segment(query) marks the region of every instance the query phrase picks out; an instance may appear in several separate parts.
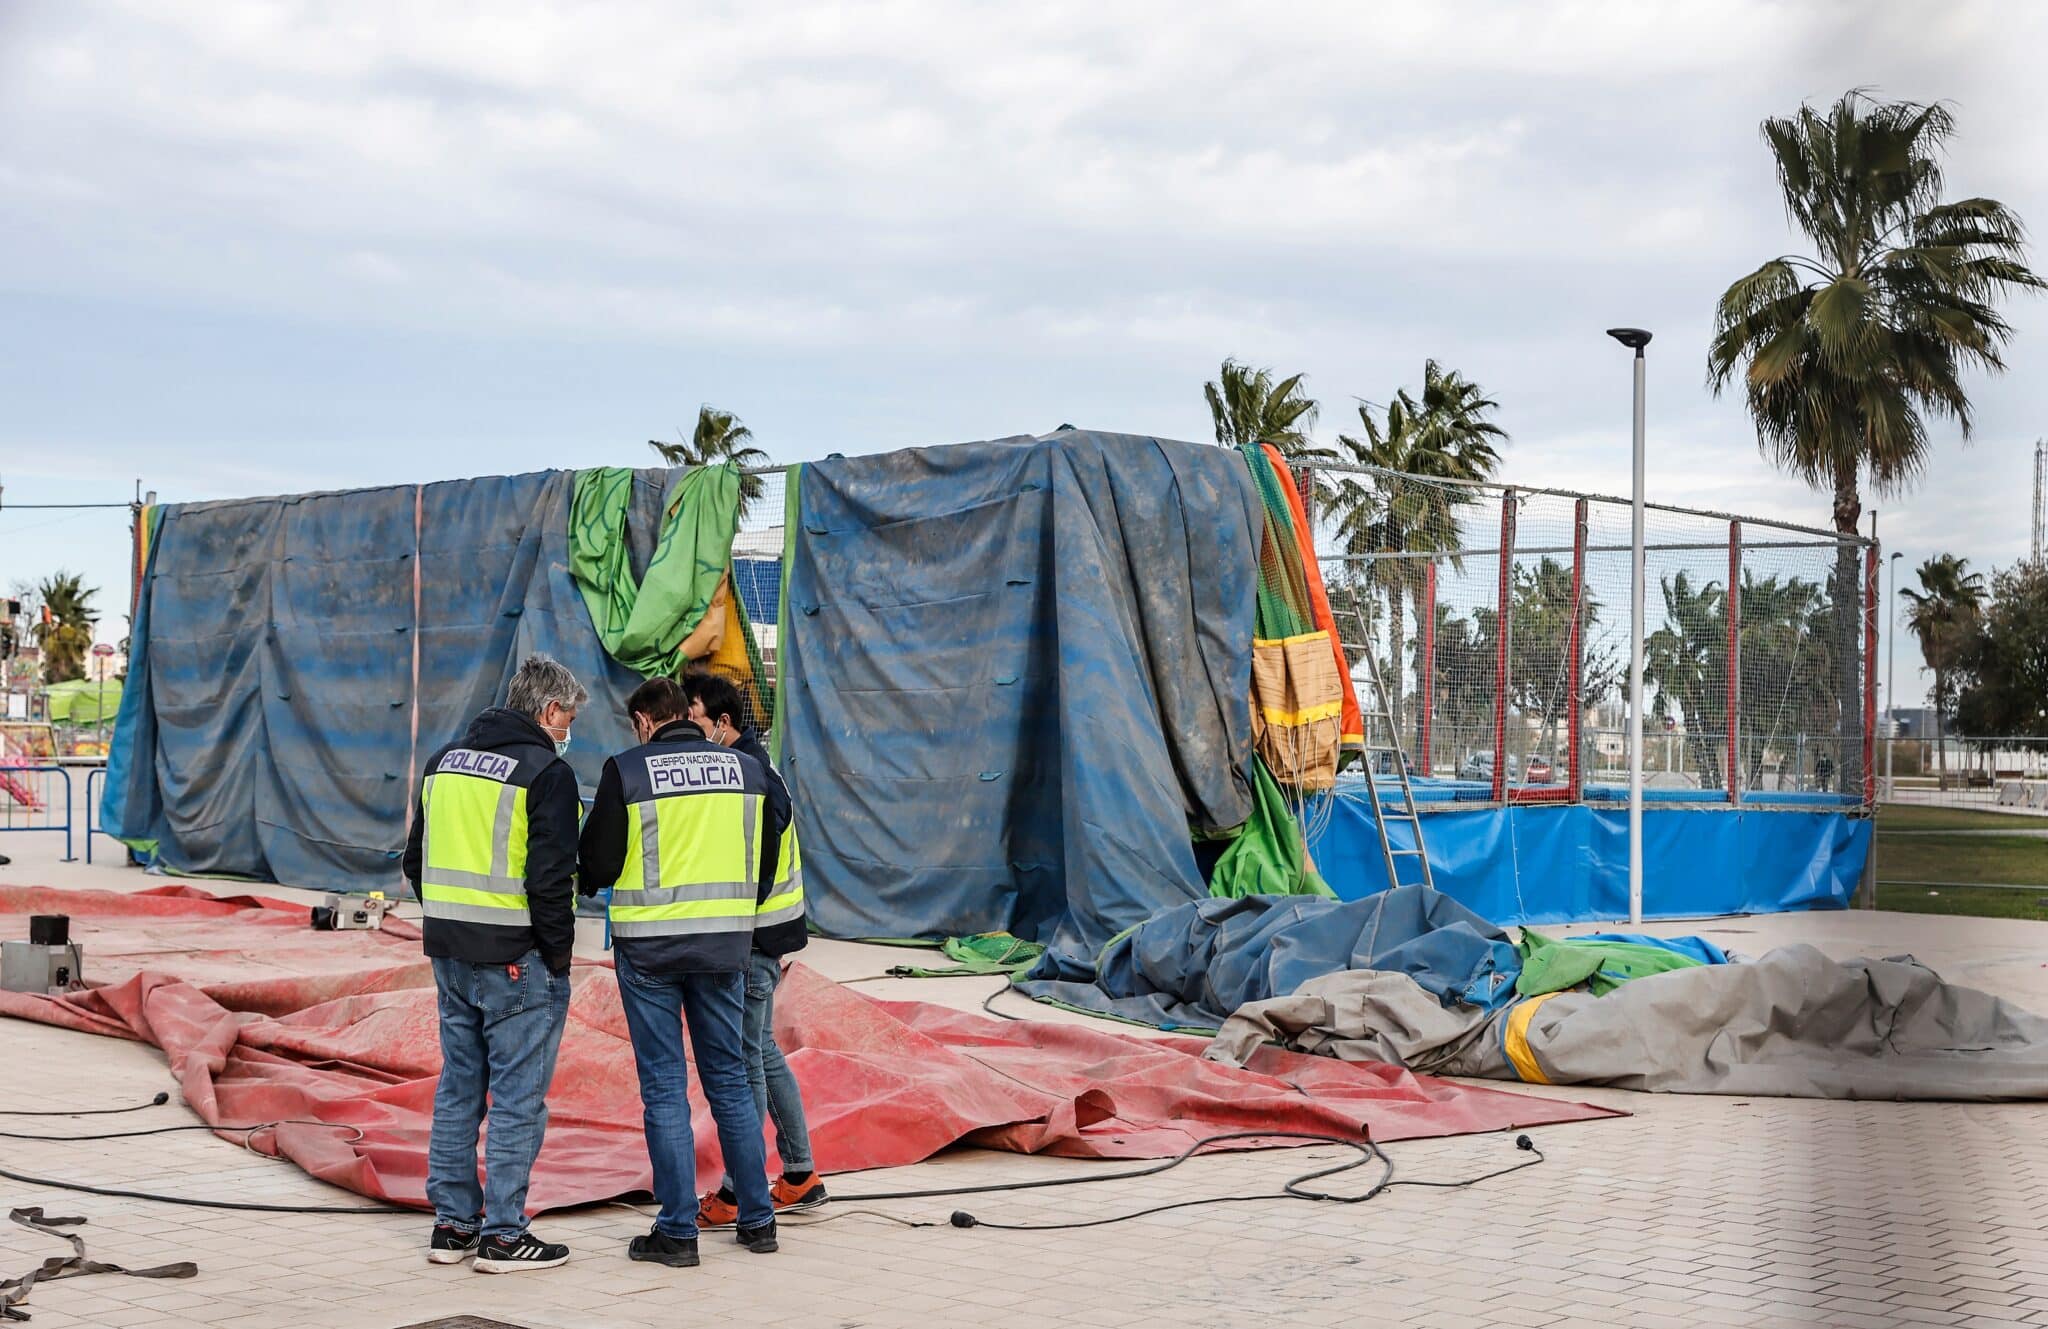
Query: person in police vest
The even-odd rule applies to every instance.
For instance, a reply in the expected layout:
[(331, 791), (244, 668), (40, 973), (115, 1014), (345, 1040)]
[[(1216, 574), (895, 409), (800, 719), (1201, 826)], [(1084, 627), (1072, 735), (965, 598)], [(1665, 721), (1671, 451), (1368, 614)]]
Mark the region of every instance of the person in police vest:
[[(773, 1034), (774, 995), (781, 977), (781, 959), (808, 944), (799, 853), (792, 805), (792, 821), (780, 844), (774, 887), (757, 916), (746, 986), (743, 1036), (749, 1079), (758, 1115), (773, 1121), (783, 1172), (770, 1188), (776, 1210), (812, 1208), (828, 1198), (822, 1178), (815, 1173), (800, 1088)], [(743, 719), (751, 712), (738, 686), (726, 677), (698, 669), (681, 680), (690, 703), (689, 717), (709, 739), (756, 759), (772, 783), (787, 790), (753, 724)], [(701, 1198), (698, 1219), (700, 1227), (730, 1227), (738, 1221), (737, 1199), (729, 1175), (720, 1187)]]
[[(552, 1078), (569, 1002), (580, 803), (576, 776), (562, 757), (587, 692), (566, 667), (538, 653), (518, 666), (503, 706), (481, 711), (460, 740), (432, 754), (426, 766), (402, 862), (402, 872), (422, 902), (424, 944), (437, 984), (443, 1065), (435, 1096), (425, 1192), (436, 1213), (427, 1256), (433, 1263), (456, 1263), (473, 1253), (477, 1272), (498, 1273), (561, 1266), (570, 1256), (567, 1246), (542, 1241), (528, 1230), (524, 1198), (547, 1123), (545, 1096)], [(489, 1097), (484, 1184), (477, 1179), (478, 1133)]]
[(681, 1025), (686, 1018), (696, 1062), (737, 1198), (737, 1241), (756, 1254), (777, 1250), (777, 1232), (767, 1179), (763, 1133), (748, 1081), (743, 1043), (744, 989), (756, 917), (772, 892), (782, 836), (791, 819), (787, 794), (756, 760), (712, 742), (688, 717), (688, 699), (677, 681), (660, 677), (644, 683), (627, 701), (640, 746), (607, 760), (581, 838), (579, 882), (585, 894), (609, 887), (615, 973), (638, 1069), (647, 1143), (660, 1210), (651, 1231), (630, 1241), (629, 1258), (684, 1268), (698, 1264), (695, 1153)]

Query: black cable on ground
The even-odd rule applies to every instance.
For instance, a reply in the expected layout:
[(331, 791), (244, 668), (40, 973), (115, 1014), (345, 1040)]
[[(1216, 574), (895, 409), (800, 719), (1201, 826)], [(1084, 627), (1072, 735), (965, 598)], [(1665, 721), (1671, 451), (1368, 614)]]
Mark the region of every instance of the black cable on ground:
[[(1516, 1148), (1534, 1153), (1536, 1158), (1462, 1180), (1446, 1182), (1394, 1181), (1395, 1162), (1373, 1141), (1319, 1133), (1247, 1130), (1205, 1137), (1175, 1157), (1155, 1165), (1108, 1174), (902, 1192), (833, 1196), (833, 1204), (965, 1195), (1137, 1179), (1157, 1175), (1180, 1165), (1208, 1146), (1234, 1140), (1259, 1139), (1293, 1139), (1342, 1146), (1359, 1152), (1355, 1160), (1309, 1171), (1284, 1182), (1281, 1191), (1217, 1196), (1175, 1202), (1105, 1218), (1054, 1223), (1008, 1224), (982, 1220), (964, 1211), (955, 1211), (949, 1220), (955, 1228), (986, 1227), (996, 1230), (1031, 1231), (1075, 1230), (1118, 1223), (1179, 1209), (1210, 1204), (1295, 1199), (1346, 1204), (1366, 1203), (1394, 1186), (1408, 1185), (1460, 1189), (1544, 1162), (1544, 1157), (1527, 1134), (1516, 1137)], [(1365, 1191), (1350, 1194), (1308, 1189), (1308, 1183), (1357, 1170), (1376, 1159), (1384, 1166), (1379, 1176)]]
[(27, 1110), (0, 1110), (0, 1116), (19, 1116), (38, 1117), (61, 1116), (93, 1116), (121, 1114), (163, 1105), (169, 1101), (170, 1095), (160, 1090), (150, 1101), (119, 1108), (91, 1109)]
[(990, 1015), (1004, 1020), (1017, 1021), (1020, 1017), (995, 1010), (993, 1004), (996, 999), (1011, 990), (1011, 986), (1007, 984), (988, 995), (982, 1004), (982, 1009)]
[(346, 1215), (402, 1214), (416, 1218), (423, 1212), (393, 1205), (375, 1206), (301, 1206), (212, 1200), (196, 1197), (169, 1196), (155, 1193), (97, 1186), (18, 1173), (0, 1167), (0, 1177), (23, 1184), (110, 1198), (135, 1199), (183, 1206), (222, 1210), (281, 1214)]
[(183, 1124), (125, 1132), (98, 1133), (78, 1135), (43, 1135), (0, 1131), (0, 1139), (48, 1142), (99, 1141), (142, 1137), (181, 1132), (202, 1131), (225, 1134), (243, 1134), (246, 1147), (247, 1137), (285, 1125), (300, 1125), (331, 1128), (353, 1132), (353, 1137), (344, 1143), (357, 1143), (365, 1136), (360, 1128), (312, 1119), (281, 1119), (242, 1127), (217, 1126), (204, 1124)]

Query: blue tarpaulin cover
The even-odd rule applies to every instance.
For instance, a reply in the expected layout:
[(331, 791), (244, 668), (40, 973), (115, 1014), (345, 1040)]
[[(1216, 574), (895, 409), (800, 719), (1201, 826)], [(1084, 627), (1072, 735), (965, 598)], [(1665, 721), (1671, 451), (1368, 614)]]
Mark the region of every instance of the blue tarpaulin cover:
[[(1649, 806), (1643, 816), (1645, 917), (1677, 918), (1847, 907), (1860, 879), (1870, 844), (1871, 820), (1842, 810), (1842, 799), (1822, 803), (1764, 808)], [(1502, 924), (1548, 924), (1628, 917), (1628, 809), (1612, 803), (1479, 808), (1423, 814), (1420, 823), (1437, 887), (1475, 911)], [(1304, 818), (1316, 867), (1339, 897), (1355, 900), (1386, 889), (1386, 873), (1370, 802), (1360, 789), (1340, 784), (1338, 791), (1316, 801)], [(1389, 821), (1390, 840), (1397, 848), (1415, 845), (1414, 823)]]
[[(163, 512), (134, 625), (129, 688), (118, 719), (102, 813), (108, 831), (127, 840), (156, 842), (159, 861), (172, 871), (242, 875), (325, 889), (395, 889), (414, 764), (457, 735), (475, 711), (502, 699), (509, 675), (529, 652), (544, 651), (566, 664), (593, 694), (575, 726), (569, 760), (589, 790), (606, 755), (632, 745), (622, 703), (641, 677), (607, 657), (565, 564), (573, 472), (559, 472), (168, 507)], [(637, 472), (627, 530), (635, 576), (645, 571), (674, 471)], [(417, 693), (413, 675), (413, 635), (420, 636)], [(416, 540), (419, 566), (417, 626), (414, 569)]]
[(1314, 978), (1355, 968), (1406, 973), (1433, 996), (1490, 1009), (1512, 999), (1522, 959), (1507, 933), (1447, 896), (1423, 886), (1406, 886), (1365, 899), (1345, 902), (1309, 897), (1258, 896), (1192, 902), (1163, 912), (1107, 945), (1092, 968), (1018, 984), (1024, 993), (1155, 1025), (1214, 1029), (1242, 1004), (1287, 995)]
[(1004, 931), (1082, 958), (1158, 910), (1207, 896), (1189, 830), (1234, 828), (1251, 812), (1249, 686), (1259, 508), (1241, 457), (1234, 450), (1067, 430), (1057, 434), (815, 462), (804, 467), (779, 651), (787, 710), (782, 765), (795, 790), (811, 919), (829, 936), (927, 938)]

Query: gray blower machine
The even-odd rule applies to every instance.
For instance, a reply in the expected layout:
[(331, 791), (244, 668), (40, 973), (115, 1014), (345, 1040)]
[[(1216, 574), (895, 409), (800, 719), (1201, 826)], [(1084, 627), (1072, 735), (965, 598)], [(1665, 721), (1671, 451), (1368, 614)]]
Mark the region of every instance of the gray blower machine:
[(0, 990), (44, 994), (59, 994), (83, 988), (83, 954), (81, 946), (69, 940), (69, 917), (64, 915), (31, 915), (29, 940), (0, 940)]

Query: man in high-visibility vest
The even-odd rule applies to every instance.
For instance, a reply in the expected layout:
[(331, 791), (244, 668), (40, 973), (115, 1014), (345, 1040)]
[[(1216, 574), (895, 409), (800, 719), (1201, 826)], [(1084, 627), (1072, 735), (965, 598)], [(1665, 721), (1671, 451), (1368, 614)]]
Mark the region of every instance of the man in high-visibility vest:
[(579, 881), (586, 894), (611, 887), (610, 915), (618, 989), (636, 1059), (658, 1214), (651, 1231), (629, 1243), (629, 1258), (685, 1268), (699, 1263), (695, 1155), (681, 1026), (687, 1019), (692, 1049), (737, 1196), (739, 1244), (758, 1254), (777, 1250), (777, 1235), (766, 1172), (763, 1132), (748, 1081), (743, 1046), (744, 985), (757, 915), (773, 889), (781, 839), (790, 819), (787, 795), (756, 760), (712, 742), (688, 717), (688, 697), (672, 678), (645, 682), (627, 701), (640, 745), (607, 761), (581, 838)]
[[(524, 1208), (529, 1176), (547, 1126), (546, 1096), (565, 1024), (575, 932), (574, 885), (580, 805), (576, 776), (561, 756), (587, 692), (566, 667), (541, 654), (523, 661), (509, 685), (506, 704), (480, 712), (459, 741), (434, 753), (427, 762), (403, 858), (402, 872), (422, 902), (424, 946), (437, 982), (443, 1063), (435, 1098), (425, 1191), (437, 1215), (428, 1250), (429, 1261), (450, 1265), (474, 1253), (476, 1272), (499, 1273), (557, 1266), (570, 1256), (567, 1246), (543, 1241), (529, 1232)], [(489, 1097), (485, 1184), (478, 1182), (478, 1133)]]
[[(783, 1172), (770, 1188), (776, 1210), (812, 1208), (827, 1201), (826, 1187), (814, 1168), (800, 1086), (789, 1068), (773, 1033), (774, 995), (782, 974), (782, 958), (804, 947), (808, 942), (797, 831), (793, 820), (781, 843), (773, 888), (757, 915), (746, 988), (743, 1034), (750, 1083), (758, 1114), (773, 1122)], [(731, 679), (705, 671), (693, 671), (681, 681), (690, 700), (690, 719), (713, 741), (755, 758), (772, 782), (788, 790), (760, 738), (745, 697)], [(707, 1193), (699, 1203), (699, 1227), (730, 1227), (738, 1221), (737, 1198), (729, 1175), (718, 1190)]]

